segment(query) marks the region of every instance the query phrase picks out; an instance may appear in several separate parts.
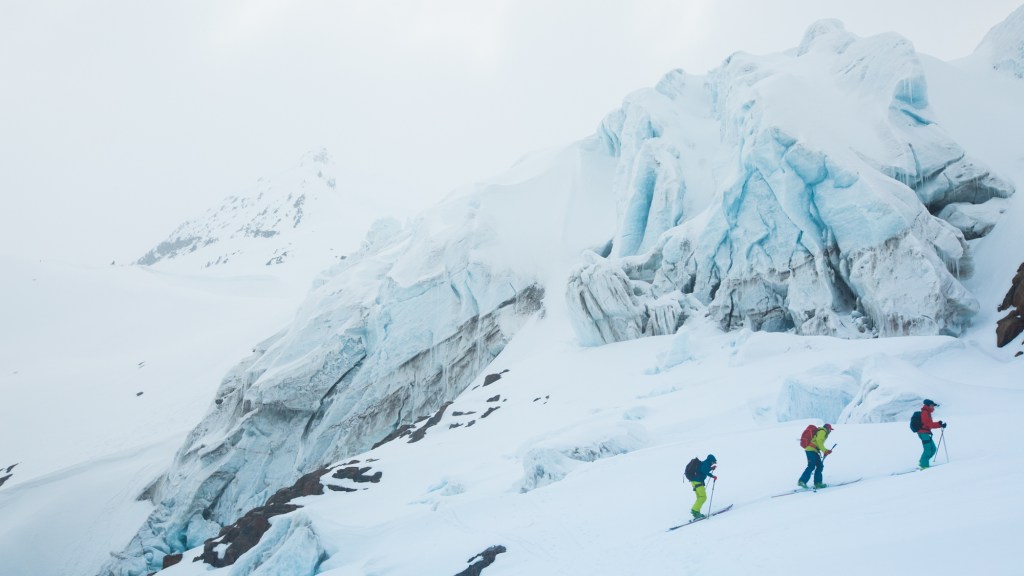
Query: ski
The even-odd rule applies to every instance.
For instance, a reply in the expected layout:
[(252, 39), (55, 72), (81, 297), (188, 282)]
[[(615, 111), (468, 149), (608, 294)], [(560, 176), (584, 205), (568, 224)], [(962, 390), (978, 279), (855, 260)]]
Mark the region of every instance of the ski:
[(667, 531), (672, 531), (677, 529), (709, 518), (728, 511), (732, 509), (734, 505), (730, 505), (726, 507), (711, 513), (707, 516), (703, 518), (695, 519), (689, 521), (689, 522), (669, 528)]
[(786, 496), (801, 493), (812, 492), (816, 492), (820, 490), (842, 486), (858, 482), (864, 478), (856, 478), (858, 479), (838, 483), (830, 484), (824, 488), (801, 488), (778, 494), (773, 495), (772, 498)]
[(919, 472), (925, 470), (937, 467), (940, 464), (933, 464), (927, 468), (923, 469), (919, 467), (914, 468), (895, 472), (890, 475), (893, 476), (903, 475), (915, 472)]

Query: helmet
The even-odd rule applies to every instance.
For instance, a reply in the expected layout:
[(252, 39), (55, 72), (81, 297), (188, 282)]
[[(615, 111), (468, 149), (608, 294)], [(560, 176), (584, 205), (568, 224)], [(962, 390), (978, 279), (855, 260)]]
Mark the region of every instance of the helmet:
[(925, 399), (922, 403), (926, 406), (939, 406), (939, 404), (935, 403), (933, 400), (929, 399)]
[(823, 427), (829, 432), (833, 431), (834, 429), (832, 425), (828, 423), (825, 423)]

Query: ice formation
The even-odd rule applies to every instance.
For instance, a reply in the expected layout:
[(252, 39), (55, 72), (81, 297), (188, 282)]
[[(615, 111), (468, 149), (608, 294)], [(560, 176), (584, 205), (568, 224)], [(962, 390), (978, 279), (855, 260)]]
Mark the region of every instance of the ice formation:
[(724, 329), (793, 330), (800, 334), (863, 335), (959, 334), (977, 310), (979, 304), (958, 280), (972, 272), (967, 240), (991, 231), (993, 210), (973, 207), (1011, 196), (1013, 187), (971, 157), (932, 119), (923, 69), (909, 41), (893, 33), (858, 39), (833, 20), (812, 25), (798, 49), (783, 55), (757, 57), (737, 52), (704, 79), (674, 70), (653, 89), (637, 92), (603, 121), (600, 132), (610, 153), (619, 159), (613, 184), (618, 198), (619, 226), (609, 258), (591, 255), (574, 271), (566, 294), (581, 342), (597, 344), (674, 332), (685, 319), (682, 296), (694, 295)]
[[(180, 449), (171, 468), (150, 490), (156, 508), (123, 556), (105, 566), (103, 574), (139, 575), (159, 567), (162, 556), (193, 548), (303, 474), (367, 449), (399, 428), (433, 412), (459, 394), (504, 347), (524, 323), (541, 310), (545, 290), (541, 280), (549, 274), (542, 261), (533, 257), (541, 248), (559, 245), (573, 255), (600, 242), (607, 232), (579, 220), (593, 218), (593, 210), (572, 210), (582, 193), (599, 194), (586, 175), (605, 159), (594, 141), (584, 141), (559, 153), (552, 165), (522, 167), (504, 180), (449, 200), (408, 224), (386, 219), (373, 224), (361, 249), (319, 276), (291, 325), (263, 342), (224, 378), (211, 408)], [(551, 208), (532, 216), (533, 226), (522, 226), (510, 209), (529, 215), (538, 207)], [(561, 250), (546, 250), (556, 260)]]
[[(150, 490), (157, 508), (122, 556), (103, 573), (135, 576), (153, 570), (164, 554), (191, 549), (304, 473), (359, 452), (421, 416), (432, 413), (461, 393), (541, 306), (544, 295), (555, 287), (566, 296), (571, 320), (581, 341), (590, 345), (673, 333), (690, 318), (713, 322), (717, 328), (848, 336), (960, 333), (979, 306), (958, 280), (972, 268), (965, 234), (982, 235), (990, 228), (971, 207), (1010, 196), (1012, 187), (968, 155), (932, 118), (922, 67), (910, 43), (895, 33), (858, 39), (833, 20), (814, 24), (797, 50), (762, 58), (738, 53), (704, 78), (673, 70), (653, 89), (636, 92), (601, 122), (598, 135), (545, 159), (517, 166), (498, 181), (448, 201), (409, 224), (381, 220), (369, 231), (364, 247), (321, 276), (292, 324), (266, 341), (227, 375), (208, 414), (189, 436), (168, 473)], [(907, 398), (883, 395), (890, 386), (868, 387), (863, 373), (833, 380), (814, 372), (788, 382), (776, 410), (785, 418), (821, 417), (851, 422), (890, 418), (906, 410)], [(528, 491), (558, 480), (579, 463), (644, 445), (635, 425), (609, 435), (597, 444), (567, 438), (526, 453), (519, 488)], [(690, 360), (695, 343), (684, 337), (662, 362), (665, 368)], [(266, 546), (306, 537), (301, 525), (282, 525)], [(564, 284), (566, 261), (577, 264)]]

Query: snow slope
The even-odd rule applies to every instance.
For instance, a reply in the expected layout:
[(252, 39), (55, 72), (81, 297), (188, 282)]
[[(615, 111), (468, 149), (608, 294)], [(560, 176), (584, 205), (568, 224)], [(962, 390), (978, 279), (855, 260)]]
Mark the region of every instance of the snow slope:
[[(979, 303), (972, 322), (962, 317), (961, 334), (848, 340), (822, 335), (721, 330), (721, 313), (700, 298), (644, 291), (656, 260), (635, 257), (659, 249), (680, 218), (706, 228), (720, 184), (754, 172), (737, 171), (732, 140), (716, 140), (715, 109), (690, 76), (671, 72), (654, 90), (629, 97), (638, 114), (610, 115), (597, 139), (528, 159), (500, 178), (456, 196), (411, 223), (379, 222), (359, 251), (322, 275), (290, 324), (292, 289), (273, 279), (213, 274), (190, 276), (136, 267), (82, 270), (3, 257), (14, 281), (3, 284), (5, 326), (0, 367), (0, 473), (17, 463), (0, 492), (0, 574), (93, 574), (109, 550), (117, 550), (101, 574), (140, 574), (159, 569), (167, 553), (185, 550), (185, 559), (162, 574), (295, 575), (471, 574), (489, 559), (485, 574), (788, 574), (807, 564), (809, 546), (821, 569), (836, 574), (895, 573), (923, 569), (938, 574), (1016, 574), (1015, 527), (1024, 504), (1014, 491), (1024, 477), (1024, 465), (1013, 457), (1017, 408), (1024, 393), (1018, 345), (993, 348), (994, 309), (1024, 254), (1021, 195), (943, 216), (909, 203), (931, 189), (911, 175), (896, 193), (924, 227), (972, 253), (974, 276), (942, 286)], [(991, 168), (989, 192), (1019, 187), (1024, 177), (1020, 123), (1021, 82), (973, 59), (948, 64), (919, 57), (896, 37), (885, 35), (859, 47), (880, 61), (877, 43), (897, 49), (911, 113), (928, 115), (947, 135), (922, 141), (965, 150)], [(585, 348), (578, 340), (579, 310), (562, 296), (582, 273), (578, 253), (586, 248), (589, 270), (621, 280), (622, 294), (596, 294), (593, 302), (610, 308), (636, 295), (644, 304), (628, 312), (646, 315), (665, 335)], [(270, 519), (270, 531), (233, 565), (217, 569), (193, 560), (206, 545), (222, 555), (230, 540), (205, 540), (302, 474), (329, 464), (326, 494), (297, 499), (302, 508)], [(809, 57), (810, 79), (860, 41), (832, 23), (822, 23), (793, 54), (759, 58), (738, 54), (722, 69), (767, 102), (802, 70), (784, 70), (787, 59)], [(836, 422), (826, 481), (863, 480), (835, 490), (770, 498), (792, 488), (805, 462), (796, 441), (807, 422)], [(729, 514), (670, 533), (664, 530), (684, 520), (694, 495), (681, 476), (687, 459), (714, 452), (723, 486), (714, 488), (714, 508), (734, 504)], [(936, 469), (891, 477), (915, 465), (921, 446), (905, 424), (924, 396), (940, 401), (939, 417), (950, 422)], [(744, 160), (799, 171), (813, 165), (750, 146)], [(876, 155), (862, 193), (890, 190), (895, 180)], [(333, 477), (332, 472), (355, 464), (381, 476), (376, 483)], [(661, 135), (645, 132), (646, 113), (677, 116)], [(403, 424), (408, 434), (371, 449), (372, 442)], [(870, 128), (844, 124), (873, 153)], [(749, 216), (730, 228), (736, 239), (750, 239)], [(943, 217), (973, 231), (995, 226), (970, 240)], [(773, 106), (781, 124), (805, 121)], [(833, 146), (810, 126), (806, 142)], [(228, 374), (204, 414), (213, 383)], [(847, 310), (849, 327), (870, 326)], [(765, 67), (780, 77), (751, 81)], [(835, 90), (815, 84), (809, 95)]]
[[(1014, 574), (1018, 564), (1012, 554), (1016, 523), (1024, 504), (1014, 493), (1024, 473), (1020, 460), (1004, 456), (1013, 449), (1014, 406), (1024, 400), (1019, 364), (948, 337), (917, 337), (849, 342), (832, 338), (745, 332), (722, 333), (707, 325), (689, 336), (701, 345), (696, 359), (666, 368), (666, 355), (679, 337), (656, 337), (590, 349), (575, 346), (564, 317), (554, 312), (523, 331), (485, 372), (509, 371), (485, 388), (481, 377), (447, 409), (442, 419), (416, 444), (400, 439), (352, 458), (381, 476), (379, 483), (354, 484), (324, 476), (322, 482), (356, 489), (297, 499), (301, 509), (271, 521), (275, 528), (234, 566), (212, 571), (216, 574), (362, 575), (377, 574), (456, 574), (468, 567), (465, 561), (495, 545), (506, 548), (483, 574), (594, 575), (637, 574), (788, 574), (805, 559), (809, 539), (821, 548), (820, 564), (831, 574), (896, 573), (919, 568), (921, 544), (939, 551), (930, 573)], [(793, 488), (805, 462), (797, 440), (804, 425), (818, 420), (823, 405), (807, 404), (796, 420), (776, 421), (786, 375), (823, 366), (874, 373), (862, 386), (880, 386), (907, 396), (897, 421), (838, 424), (830, 440), (839, 444), (827, 462), (825, 481), (864, 480), (834, 491), (770, 498)], [(926, 472), (891, 477), (890, 473), (914, 468), (921, 446), (905, 422), (924, 396), (940, 401), (939, 416), (946, 420), (950, 461)], [(712, 452), (719, 461), (713, 508), (733, 504), (735, 509), (711, 521), (668, 533), (667, 528), (685, 521), (694, 495), (681, 475), (686, 460)], [(190, 561), (197, 549), (161, 575), (210, 574), (209, 567)], [(970, 379), (949, 378), (949, 364), (970, 368)]]
[(599, 209), (608, 202), (589, 202), (602, 193), (606, 160), (592, 139), (553, 153), (529, 158), (498, 179), (446, 201), (405, 226), (383, 220), (374, 226), (360, 250), (319, 277), (291, 325), (257, 346), (255, 353), (228, 373), (216, 395), (217, 400), (181, 448), (170, 471), (155, 486), (153, 497), (157, 507), (128, 551), (146, 550), (148, 567), (135, 555), (123, 564), (136, 573), (156, 567), (162, 552), (183, 550), (214, 536), (223, 526), (308, 471), (345, 454), (369, 448), (400, 425), (430, 413), (462, 391), (503, 348), (530, 316), (540, 311), (545, 285), (553, 272), (562, 278), (565, 266), (551, 267), (607, 240), (613, 218)]
[[(200, 418), (221, 375), (251, 347), (253, 339), (288, 322), (296, 303), (294, 291), (272, 277), (216, 278), (167, 274), (140, 267), (87, 268), (52, 262), (28, 262), (4, 255), (0, 260), (5, 275), (2, 290), (3, 328), (0, 332), (0, 455), (3, 468), (16, 464), (11, 476), (0, 488), (0, 508), (6, 511), (0, 524), (0, 574), (92, 574), (113, 550), (122, 546), (151, 509), (135, 500), (164, 468), (194, 422)], [(65, 551), (58, 556), (48, 551), (53, 545)]]
[[(509, 429), (480, 442), (517, 441), (518, 451), (490, 461), (467, 444), (465, 460), (492, 471), (451, 488), (456, 496), (484, 484), (484, 499), (502, 499), (510, 490), (532, 492), (571, 476), (582, 461), (627, 454), (683, 437), (698, 418), (686, 402), (672, 408), (676, 428), (653, 434), (645, 424), (594, 424), (585, 416), (618, 407), (633, 415), (651, 407), (632, 401), (660, 395), (672, 377), (706, 382), (707, 397), (729, 428), (702, 421), (700, 437), (731, 433), (766, 455), (775, 444), (762, 444), (770, 424), (828, 417), (873, 443), (900, 427), (870, 428), (904, 420), (925, 395), (955, 399), (965, 418), (989, 419), (988, 402), (1014, 401), (1016, 379), (1009, 351), (996, 351), (971, 322), (984, 304), (960, 282), (973, 271), (973, 249), (1001, 228), (999, 216), (1019, 210), (1015, 184), (953, 138), (930, 107), (926, 70), (909, 42), (894, 33), (860, 39), (830, 20), (813, 25), (797, 50), (761, 58), (737, 53), (705, 80), (672, 72), (654, 89), (635, 93), (603, 122), (598, 136), (523, 164), (501, 179), (456, 196), (407, 225), (378, 222), (358, 253), (321, 276), (292, 324), (266, 341), (227, 375), (213, 404), (150, 493), (157, 506), (121, 557), (107, 565), (102, 574), (139, 574), (159, 568), (164, 556), (201, 546), (227, 547), (212, 540), (227, 526), (308, 472), (365, 451), (389, 434), (427, 426), (421, 419), (432, 413), (443, 419), (435, 428), (461, 424), (475, 439), (504, 405), (476, 405), (480, 417), (448, 422), (445, 405), (470, 397), (484, 365), (510, 361), (506, 348), (528, 350), (522, 365), (538, 407), (563, 380), (590, 382), (596, 405), (578, 389), (571, 395), (580, 406), (561, 405), (550, 421), (521, 417), (532, 436), (516, 440)], [(337, 542), (318, 536), (325, 528), (301, 510), (283, 520), (233, 573), (267, 572), (311, 573)], [(572, 325), (585, 345), (676, 333), (645, 355), (663, 357), (622, 373), (604, 348), (585, 358), (602, 370), (592, 373), (568, 331)], [(372, 488), (373, 531), (403, 519), (411, 488)], [(721, 353), (710, 342), (770, 361), (745, 363), (725, 357), (704, 372), (691, 367)], [(1016, 270), (1020, 246), (1001, 247), (985, 272)], [(714, 328), (796, 332), (773, 339), (758, 333), (749, 349), (736, 335), (715, 336)], [(805, 338), (812, 335), (873, 336), (920, 335), (906, 340), (854, 342)], [(615, 386), (641, 375), (654, 387), (624, 398)], [(979, 388), (983, 402), (962, 391), (982, 373), (995, 391)], [(879, 475), (884, 470), (866, 456), (850, 461)], [(448, 461), (446, 452), (429, 455), (430, 462)], [(368, 457), (385, 461), (388, 445)], [(534, 321), (544, 334), (520, 331)], [(924, 335), (967, 335), (961, 340)]]
[[(6, 512), (0, 526), (0, 574), (93, 575), (115, 550), (123, 547), (154, 508), (140, 496), (165, 470), (190, 429), (200, 420), (224, 374), (261, 339), (290, 321), (316, 273), (357, 249), (372, 221), (385, 208), (337, 189), (330, 160), (323, 151), (306, 155), (298, 166), (262, 180), (251, 194), (231, 197), (222, 208), (179, 227), (165, 247), (187, 236), (200, 239), (171, 250), (154, 249), (144, 265), (91, 268), (50, 261), (30, 262), (7, 254), (0, 256), (5, 281), (0, 285), (0, 399), (0, 479), (0, 505)], [(66, 551), (58, 556), (46, 551), (54, 546)]]

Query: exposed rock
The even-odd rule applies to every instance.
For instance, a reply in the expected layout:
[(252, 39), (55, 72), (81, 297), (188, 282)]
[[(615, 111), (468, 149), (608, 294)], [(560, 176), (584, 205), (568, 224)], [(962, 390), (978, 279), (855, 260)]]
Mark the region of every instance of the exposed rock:
[(473, 563), (463, 571), (454, 576), (480, 576), (484, 568), (493, 564), (496, 559), (497, 555), (508, 551), (503, 545), (497, 545), (491, 547), (471, 558), (466, 563)]
[(382, 439), (372, 445), (372, 450), (391, 441), (404, 436), (409, 435), (414, 426), (413, 424), (403, 424), (394, 430)]
[(174, 565), (179, 563), (182, 559), (183, 555), (182, 553), (177, 553), (175, 554), (171, 554), (164, 556), (162, 563), (162, 568), (168, 568)]
[(998, 311), (1009, 310), (1008, 314), (997, 322), (996, 333), (998, 347), (1002, 347), (1011, 342), (1024, 332), (1024, 263), (1022, 263), (1011, 282), (1011, 286), (999, 307)]
[(358, 483), (379, 483), (383, 473), (379, 471), (372, 475), (365, 475), (372, 467), (346, 467), (335, 472), (331, 477), (338, 479), (349, 479)]
[(444, 404), (434, 415), (427, 420), (425, 424), (412, 433), (409, 442), (410, 443), (418, 442), (424, 438), (428, 429), (439, 423), (443, 416), (445, 411), (453, 403), (450, 401)]
[(271, 527), (269, 519), (299, 509), (299, 505), (289, 504), (292, 499), (304, 496), (323, 494), (323, 486), (319, 480), (330, 469), (326, 467), (303, 476), (291, 486), (278, 491), (262, 506), (252, 509), (234, 523), (223, 528), (217, 536), (206, 541), (203, 553), (196, 559), (218, 568), (234, 564), (240, 556), (258, 544), (261, 538)]
[(497, 381), (501, 378), (503, 374), (508, 372), (510, 370), (506, 369), (498, 373), (494, 373), (486, 375), (482, 386), (488, 386), (493, 383)]
[(17, 463), (6, 467), (7, 468), (0, 473), (0, 486), (2, 486), (6, 481), (10, 479), (13, 475), (12, 470), (18, 465)]

